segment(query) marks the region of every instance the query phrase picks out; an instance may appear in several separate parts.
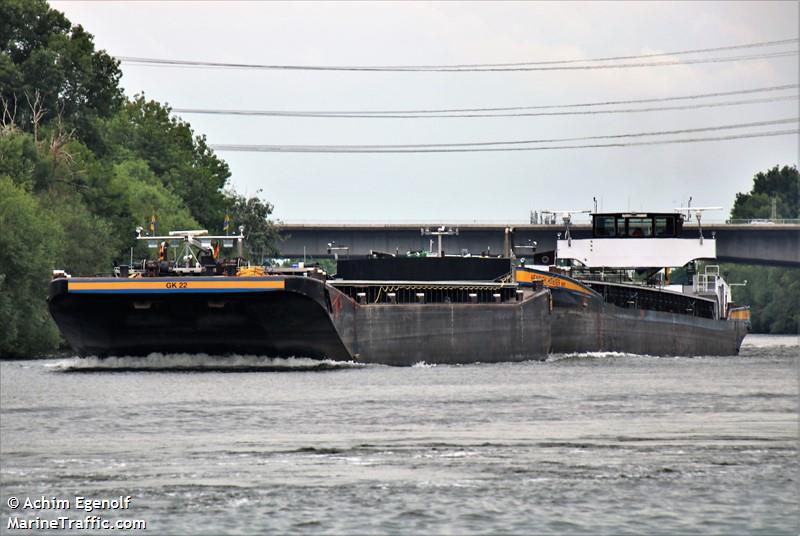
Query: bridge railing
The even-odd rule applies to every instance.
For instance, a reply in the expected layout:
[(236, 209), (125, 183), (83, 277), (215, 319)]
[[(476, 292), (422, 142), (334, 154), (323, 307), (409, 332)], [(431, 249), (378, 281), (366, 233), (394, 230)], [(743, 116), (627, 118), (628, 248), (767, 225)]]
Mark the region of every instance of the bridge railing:
[[(426, 226), (445, 225), (449, 226), (462, 225), (469, 226), (486, 225), (511, 226), (543, 225), (563, 227), (563, 223), (559, 222), (554, 224), (547, 223), (532, 224), (528, 221), (520, 220), (481, 220), (477, 219), (469, 220), (449, 219), (431, 220), (343, 220), (329, 219), (331, 220), (282, 220), (275, 222), (278, 226), (332, 226), (336, 225), (349, 226), (368, 226), (381, 227), (404, 226)], [(704, 225), (721, 225), (726, 224), (741, 225), (800, 224), (800, 218), (766, 219), (725, 219), (703, 218)], [(577, 219), (571, 222), (575, 225), (588, 225), (592, 222)], [(686, 225), (697, 225), (694, 220), (687, 220)]]
[(730, 219), (725, 221), (724, 223), (731, 224), (750, 224), (754, 225), (765, 224), (800, 224), (800, 218), (785, 218), (781, 219)]

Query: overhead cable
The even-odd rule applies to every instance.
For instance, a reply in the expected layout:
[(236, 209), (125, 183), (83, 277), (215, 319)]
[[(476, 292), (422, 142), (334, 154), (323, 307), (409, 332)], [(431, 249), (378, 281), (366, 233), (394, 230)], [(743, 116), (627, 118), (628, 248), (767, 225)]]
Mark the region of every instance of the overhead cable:
[[(361, 149), (423, 148), (446, 147), (459, 147), (505, 145), (512, 145), (594, 140), (599, 139), (613, 139), (670, 135), (725, 130), (758, 127), (800, 122), (800, 118), (796, 117), (769, 121), (763, 121), (714, 126), (676, 130), (643, 132), (607, 135), (602, 135), (575, 137), (504, 141), (491, 141), (452, 143), (377, 145), (284, 145), (281, 147), (294, 148), (302, 148)], [(252, 147), (248, 145), (218, 145), (215, 147)]]
[(691, 100), (704, 98), (758, 93), (797, 89), (800, 85), (796, 84), (781, 85), (724, 92), (719, 92), (669, 97), (627, 100), (606, 101), (583, 103), (504, 107), (446, 109), (392, 110), (329, 111), (275, 110), (242, 110), (195, 108), (173, 108), (172, 112), (187, 114), (233, 115), (306, 117), (379, 116), (387, 115), (392, 116), (410, 114), (457, 114), (472, 112), (489, 112), (589, 107), (625, 104), (636, 104), (685, 100)]
[(469, 64), (431, 65), (375, 65), (371, 66), (335, 65), (331, 66), (286, 64), (264, 64), (204, 61), (122, 56), (117, 57), (122, 63), (155, 66), (275, 70), (349, 71), (406, 72), (463, 72), (486, 71), (537, 71), (627, 68), (738, 61), (745, 61), (793, 56), (800, 54), (797, 50), (758, 53), (749, 55), (712, 57), (653, 62), (648, 61), (640, 62), (593, 65), (591, 64), (624, 60), (634, 60), (741, 49), (777, 46), (797, 43), (800, 39), (788, 39), (709, 48), (637, 55), (581, 59), (532, 61), (526, 62)]
[(256, 145), (235, 145), (215, 144), (209, 145), (213, 150), (224, 152), (272, 152), (295, 153), (443, 153), (468, 152), (534, 151), (597, 148), (608, 148), (638, 146), (676, 144), (767, 137), (794, 134), (800, 133), (800, 129), (786, 129), (752, 133), (735, 134), (724, 136), (697, 138), (686, 138), (662, 140), (578, 145), (509, 147), (470, 147), (466, 148), (450, 147), (422, 148), (390, 148), (377, 146), (372, 148), (356, 148), (329, 146)]
[(790, 95), (740, 100), (667, 106), (658, 106), (638, 108), (595, 109), (583, 110), (543, 112), (476, 113), (447, 113), (441, 114), (423, 113), (375, 113), (370, 115), (364, 114), (335, 113), (293, 112), (246, 110), (213, 110), (182, 108), (173, 109), (175, 113), (247, 116), (298, 117), (329, 118), (374, 119), (467, 118), (512, 117), (564, 116), (573, 115), (587, 115), (685, 110), (691, 109), (709, 108), (788, 101), (797, 101), (800, 95)]

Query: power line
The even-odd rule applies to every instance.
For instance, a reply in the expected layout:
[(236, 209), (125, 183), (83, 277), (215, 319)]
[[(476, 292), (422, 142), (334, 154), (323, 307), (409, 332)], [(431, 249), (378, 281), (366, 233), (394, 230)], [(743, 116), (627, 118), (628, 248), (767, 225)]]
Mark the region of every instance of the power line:
[(671, 52), (646, 54), (586, 59), (556, 60), (547, 60), (531, 62), (504, 63), (490, 64), (473, 64), (426, 66), (410, 66), (413, 68), (459, 68), (482, 67), (505, 67), (534, 65), (585, 63), (639, 59), (670, 56), (722, 51), (739, 49), (767, 47), (795, 43), (797, 43), (800, 39), (795, 38), (781, 40), (760, 42), (701, 49), (686, 50)]
[[(551, 60), (509, 63), (432, 65), (380, 66), (332, 66), (310, 65), (237, 63), (122, 56), (116, 58), (124, 63), (154, 66), (275, 70), (350, 71), (405, 72), (531, 71), (575, 70), (644, 67), (754, 60), (793, 56), (800, 54), (796, 49), (791, 51), (765, 52), (752, 55), (686, 59), (663, 62), (647, 62), (623, 63), (607, 65), (590, 65), (594, 63), (613, 61), (662, 57), (740, 49), (766, 47), (797, 43), (800, 39), (788, 39), (709, 48), (649, 54), (583, 59)], [(584, 65), (573, 65), (578, 62)]]
[(337, 118), (364, 119), (378, 119), (463, 118), (516, 117), (529, 117), (608, 114), (683, 110), (720, 107), (788, 101), (796, 101), (800, 96), (796, 95), (783, 96), (720, 102), (637, 108), (623, 108), (599, 110), (586, 110), (543, 112), (482, 113), (434, 114), (405, 113), (387, 114), (377, 113), (369, 115), (363, 114), (355, 115), (347, 113), (282, 112), (278, 111), (236, 110), (214, 110), (178, 108), (172, 110), (177, 113), (188, 113), (220, 115), (290, 117)]
[(435, 114), (510, 111), (564, 108), (576, 108), (625, 104), (636, 104), (673, 101), (748, 94), (778, 91), (789, 89), (797, 89), (800, 85), (796, 84), (783, 85), (732, 91), (668, 97), (627, 100), (605, 101), (599, 102), (528, 106), (475, 108), (450, 109), (392, 110), (331, 111), (266, 110), (235, 110), (192, 108), (172, 108), (174, 113), (194, 114), (229, 115), (307, 117), (380, 116), (384, 115), (425, 114)]
[(777, 136), (800, 133), (800, 129), (787, 129), (713, 137), (676, 139), (649, 141), (557, 146), (517, 147), (481, 147), (459, 148), (452, 147), (444, 148), (385, 148), (377, 145), (372, 148), (357, 148), (326, 146), (254, 145), (232, 145), (212, 144), (211, 148), (218, 151), (245, 152), (324, 153), (442, 153), (465, 152), (533, 151), (572, 149), (605, 148), (691, 143)]
[[(309, 148), (318, 149), (322, 148), (339, 149), (377, 149), (410, 148), (459, 147), (505, 145), (512, 145), (594, 140), (599, 139), (612, 139), (657, 136), (703, 132), (767, 126), (790, 123), (797, 123), (800, 118), (787, 118), (778, 120), (753, 122), (686, 129), (619, 134), (613, 135), (603, 135), (576, 137), (505, 141), (475, 142), (436, 144), (362, 145), (284, 145), (280, 147), (295, 148)], [(257, 145), (219, 145), (215, 147), (260, 147)]]
[[(132, 64), (167, 67), (218, 68), (274, 70), (336, 71), (381, 72), (478, 72), (535, 71), (590, 70), (666, 66), (733, 62), (796, 56), (800, 51), (789, 51), (742, 56), (718, 57), (669, 61), (663, 62), (645, 62), (603, 65), (570, 65), (523, 67), (449, 67), (439, 68), (385, 67), (331, 66), (249, 64), (144, 58), (118, 57), (121, 62)], [(570, 60), (566, 64), (576, 60)]]

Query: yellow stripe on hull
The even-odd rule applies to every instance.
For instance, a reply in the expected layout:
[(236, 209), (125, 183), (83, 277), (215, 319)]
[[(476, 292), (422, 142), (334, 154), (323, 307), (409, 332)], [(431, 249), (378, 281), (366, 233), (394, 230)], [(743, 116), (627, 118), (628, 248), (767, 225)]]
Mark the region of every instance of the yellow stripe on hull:
[(592, 291), (583, 286), (563, 278), (556, 276), (551, 276), (525, 270), (516, 270), (516, 278), (518, 282), (527, 283), (532, 283), (536, 281), (540, 281), (548, 288), (563, 288), (579, 292), (588, 295), (595, 295)]
[(128, 281), (91, 282), (68, 281), (68, 291), (123, 291), (150, 290), (161, 291), (165, 290), (176, 291), (185, 290), (189, 291), (196, 290), (232, 290), (257, 289), (285, 289), (284, 280), (248, 281), (237, 280), (231, 281), (193, 281), (189, 280), (147, 281)]

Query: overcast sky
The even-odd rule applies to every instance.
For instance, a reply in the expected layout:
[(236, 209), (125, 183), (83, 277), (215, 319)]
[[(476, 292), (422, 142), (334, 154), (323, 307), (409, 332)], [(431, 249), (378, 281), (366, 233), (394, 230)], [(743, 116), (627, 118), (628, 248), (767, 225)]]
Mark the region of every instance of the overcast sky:
[[(413, 65), (499, 63), (625, 56), (709, 48), (798, 37), (798, 2), (442, 3), (115, 2), (52, 1), (51, 5), (95, 35), (96, 46), (115, 56), (264, 64), (340, 65)], [(722, 205), (726, 210), (707, 218), (724, 219), (738, 191), (750, 191), (753, 174), (777, 164), (798, 163), (797, 134), (701, 143), (542, 151), (409, 154), (217, 153), (230, 164), (232, 185), (240, 192), (259, 196), (275, 204), (275, 215), (282, 220), (482, 220), (525, 221), (532, 209), (590, 209), (595, 195), (603, 210), (671, 210), (693, 196), (693, 205)], [(797, 55), (762, 60), (621, 69), (508, 72), (353, 72), (210, 69), (147, 66), (124, 63), (122, 84), (128, 95), (139, 93), (178, 108), (300, 110), (368, 110), (513, 107), (682, 96), (798, 83)], [(256, 117), (181, 115), (212, 144), (330, 145), (461, 143), (592, 136), (687, 129), (798, 117), (797, 99), (768, 103), (668, 111), (540, 117), (384, 119)], [(798, 49), (796, 43), (787, 46), (675, 56), (684, 60)], [(668, 139), (715, 136), (797, 128), (795, 124), (662, 137)], [(796, 95), (797, 89), (774, 93), (712, 98), (695, 103)]]

